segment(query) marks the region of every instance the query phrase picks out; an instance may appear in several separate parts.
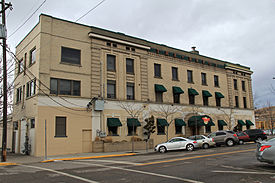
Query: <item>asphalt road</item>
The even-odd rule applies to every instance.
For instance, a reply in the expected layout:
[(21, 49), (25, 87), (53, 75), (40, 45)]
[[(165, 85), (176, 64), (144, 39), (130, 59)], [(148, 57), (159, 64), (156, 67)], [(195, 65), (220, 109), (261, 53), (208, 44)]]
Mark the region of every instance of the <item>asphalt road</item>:
[(270, 165), (258, 162), (255, 157), (255, 152), (256, 144), (247, 144), (231, 147), (224, 147), (212, 148), (205, 150), (197, 150), (192, 152), (182, 151), (175, 151), (162, 154), (156, 153), (143, 155), (108, 158), (86, 160), (68, 161), (60, 161), (48, 163), (37, 163), (13, 166), (0, 167), (0, 183), (30, 183), (34, 182), (45, 183), (49, 183), (53, 182), (62, 183), (89, 182), (87, 183), (104, 182), (118, 183), (125, 182), (148, 182), (152, 183), (157, 182), (202, 182), (211, 183), (220, 182), (225, 183), (230, 182), (239, 183), (266, 183), (275, 182), (275, 166)]

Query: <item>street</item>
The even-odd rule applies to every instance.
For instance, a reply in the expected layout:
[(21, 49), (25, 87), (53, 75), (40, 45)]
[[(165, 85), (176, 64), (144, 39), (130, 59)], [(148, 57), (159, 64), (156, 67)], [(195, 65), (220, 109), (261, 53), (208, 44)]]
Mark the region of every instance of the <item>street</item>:
[(59, 161), (47, 163), (37, 163), (0, 167), (0, 183), (14, 183), (18, 182), (23, 183), (38, 182), (42, 183), (57, 182), (61, 183), (86, 182), (92, 183), (97, 182), (110, 182), (114, 183), (125, 182), (201, 182), (209, 183), (214, 182), (245, 182), (266, 183), (275, 182), (275, 166), (270, 165), (258, 162), (255, 157), (255, 152), (256, 144), (252, 143), (253, 144), (238, 145), (231, 147), (222, 146), (222, 147), (206, 149), (207, 150), (200, 149), (192, 152), (182, 151), (175, 151), (162, 154), (157, 152), (143, 155), (129, 156), (120, 157), (69, 161)]

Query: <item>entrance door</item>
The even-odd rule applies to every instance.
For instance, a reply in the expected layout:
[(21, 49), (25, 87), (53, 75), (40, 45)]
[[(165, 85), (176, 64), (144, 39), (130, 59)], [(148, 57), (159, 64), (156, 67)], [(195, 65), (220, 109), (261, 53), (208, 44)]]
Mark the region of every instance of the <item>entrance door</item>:
[(82, 151), (83, 153), (92, 152), (92, 130), (90, 129), (83, 129), (82, 132)]

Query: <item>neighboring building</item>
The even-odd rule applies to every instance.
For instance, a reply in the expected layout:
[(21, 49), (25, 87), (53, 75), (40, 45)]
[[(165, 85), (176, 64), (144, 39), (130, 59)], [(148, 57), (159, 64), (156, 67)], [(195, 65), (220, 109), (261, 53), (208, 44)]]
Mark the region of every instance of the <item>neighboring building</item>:
[(256, 124), (256, 128), (263, 129), (270, 129), (275, 128), (275, 106), (269, 106), (271, 107), (266, 107), (255, 110), (255, 116)]
[[(46, 15), (41, 15), (39, 22), (23, 40), (16, 46), (16, 55), (19, 60), (16, 72), (13, 121), (18, 123), (18, 136), (16, 140), (16, 152), (22, 152), (24, 148), (25, 136), (29, 137), (28, 143), (31, 144), (31, 154), (37, 156), (43, 156), (45, 151), (45, 136), (46, 136), (48, 155), (88, 152), (93, 151), (92, 143), (99, 134), (107, 134), (113, 141), (130, 141), (133, 133), (140, 139), (144, 139), (143, 131), (144, 119), (154, 115), (157, 132), (151, 136), (155, 144), (166, 141), (167, 127), (169, 122), (169, 138), (176, 136), (188, 136), (195, 133), (206, 134), (219, 129), (232, 129), (239, 125), (239, 129), (245, 129), (255, 124), (251, 82), (252, 71), (247, 67), (200, 55), (195, 48), (190, 52), (177, 49), (119, 33), (63, 20)], [(135, 117), (122, 108), (122, 104), (128, 108), (143, 109), (137, 120), (131, 118)], [(163, 115), (165, 110), (170, 112), (167, 121)]]
[[(16, 124), (13, 124), (12, 121), (12, 115), (8, 115), (7, 118), (7, 143), (6, 147), (8, 152), (15, 152), (15, 142), (12, 140), (16, 138), (12, 136), (16, 134), (12, 133), (14, 132), (14, 128), (16, 128)], [(0, 122), (0, 149), (2, 149), (2, 145), (3, 125), (3, 120), (1, 117)]]

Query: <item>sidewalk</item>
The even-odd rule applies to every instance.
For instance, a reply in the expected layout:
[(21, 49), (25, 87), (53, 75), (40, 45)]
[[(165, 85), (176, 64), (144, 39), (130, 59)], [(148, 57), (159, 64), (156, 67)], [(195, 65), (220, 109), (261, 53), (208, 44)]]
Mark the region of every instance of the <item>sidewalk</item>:
[(7, 156), (7, 161), (5, 162), (0, 162), (0, 166), (6, 166), (10, 165), (23, 164), (36, 163), (40, 162), (43, 163), (57, 161), (65, 161), (74, 160), (87, 159), (104, 158), (111, 157), (128, 156), (132, 156), (146, 154), (152, 153), (155, 151), (152, 149), (147, 150), (149, 151), (143, 150), (136, 150), (133, 154), (131, 151), (123, 152), (111, 152), (91, 153), (84, 153), (72, 154), (64, 155), (48, 156), (46, 160), (45, 157), (37, 157), (19, 154), (8, 153)]

